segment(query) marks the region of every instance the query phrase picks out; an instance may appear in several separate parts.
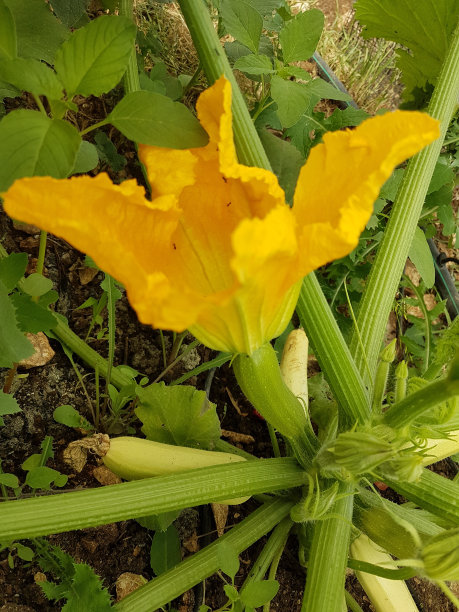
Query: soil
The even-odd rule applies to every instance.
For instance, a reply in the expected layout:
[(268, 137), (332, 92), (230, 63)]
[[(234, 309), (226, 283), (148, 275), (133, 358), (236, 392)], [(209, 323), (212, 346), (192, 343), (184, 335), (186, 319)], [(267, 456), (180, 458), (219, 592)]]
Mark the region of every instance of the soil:
[[(5, 425), (0, 432), (0, 454), (3, 472), (16, 473), (22, 482), (26, 473), (19, 467), (31, 454), (40, 452), (40, 444), (45, 436), (53, 436), (54, 457), (47, 465), (68, 475), (67, 490), (102, 486), (93, 474), (97, 463), (91, 460), (80, 474), (72, 474), (62, 459), (62, 450), (72, 441), (81, 437), (81, 433), (54, 422), (53, 410), (62, 404), (71, 405), (91, 421), (87, 397), (68, 359), (57, 341), (50, 340), (56, 356), (44, 366), (19, 371), (22, 376), (15, 378), (12, 390), (22, 409), (20, 413), (5, 418)], [(102, 579), (114, 599), (116, 595), (115, 582), (122, 573), (129, 572), (151, 579), (150, 556), (151, 533), (134, 520), (51, 536), (48, 540), (73, 556), (76, 561), (88, 563)], [(100, 296), (101, 272), (86, 283), (88, 271), (84, 264), (84, 256), (59, 239), (50, 236), (46, 256), (46, 273), (59, 293), (57, 312), (67, 317), (70, 327), (82, 337), (86, 335), (91, 319), (91, 309), (77, 309), (87, 298)], [(242, 445), (245, 450), (261, 457), (271, 456), (271, 444), (265, 423), (257, 417), (249, 403), (240, 393), (230, 369), (225, 365), (215, 373), (209, 393), (210, 400), (217, 404), (223, 429), (253, 437)], [(159, 332), (140, 324), (124, 296), (117, 304), (116, 352), (115, 365), (129, 364), (153, 380), (163, 371), (161, 340)], [(35, 612), (60, 610), (61, 606), (48, 602), (37, 583), (42, 577), (41, 569), (34, 561), (26, 562), (14, 555), (14, 568), (9, 567), (7, 549), (0, 554), (0, 612)], [(300, 611), (305, 575), (298, 562), (296, 539), (291, 537), (285, 549), (276, 578), (280, 584), (279, 593), (270, 605), (272, 611)], [(175, 522), (182, 540), (182, 556), (186, 557), (218, 536), (210, 507), (186, 510)], [(205, 582), (205, 599), (202, 585), (184, 594), (174, 605), (182, 612), (194, 612), (204, 602), (214, 610), (225, 603), (222, 580), (214, 575)], [(11, 220), (0, 210), (0, 235), (7, 252), (28, 252), (31, 272), (38, 252), (38, 238), (13, 227)], [(452, 611), (453, 607), (437, 589), (425, 581), (412, 579), (410, 586), (421, 610), (428, 612)], [(128, 163), (123, 171), (116, 173), (105, 167), (99, 167), (97, 171), (108, 171), (117, 182), (129, 177), (141, 178), (133, 147), (115, 130), (111, 130), (110, 137)], [(100, 99), (81, 100), (81, 111), (75, 118), (82, 130), (84, 122), (106, 115), (116, 100), (107, 96)], [(208, 349), (201, 347), (193, 354), (194, 362), (181, 363), (163, 378), (167, 382), (196, 366), (196, 361), (205, 361), (213, 357)], [(252, 563), (260, 552), (265, 540), (261, 540), (241, 555), (241, 568), (234, 585), (240, 586)], [(352, 5), (352, 0), (322, 0), (315, 4), (324, 10), (329, 21), (333, 21), (337, 8), (345, 13)], [(351, 575), (347, 579), (348, 587), (365, 612), (373, 609), (355, 577)], [(257, 505), (252, 500), (240, 507), (230, 507), (227, 528), (242, 520)], [(85, 377), (86, 389), (91, 398), (95, 395), (95, 376), (76, 358), (76, 365)], [(95, 339), (92, 333), (89, 344), (106, 357), (107, 341)], [(201, 390), (206, 387), (207, 373), (189, 381)], [(10, 104), (33, 107), (33, 102), (25, 97)], [(172, 347), (172, 335), (164, 333), (167, 351)], [(2, 369), (0, 379), (1, 385), (8, 372)], [(27, 487), (23, 494), (32, 494)]]

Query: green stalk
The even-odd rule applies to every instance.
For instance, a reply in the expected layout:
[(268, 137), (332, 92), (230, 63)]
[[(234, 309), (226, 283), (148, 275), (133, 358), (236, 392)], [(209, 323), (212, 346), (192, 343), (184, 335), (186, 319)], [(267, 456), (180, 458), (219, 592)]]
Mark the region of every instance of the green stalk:
[(233, 363), (233, 368), (239, 385), (246, 396), (262, 416), (288, 440), (300, 463), (305, 467), (309, 467), (317, 450), (318, 444), (303, 405), (287, 386), (283, 380), (275, 351), (271, 345), (267, 343), (250, 356), (245, 354), (237, 355)]
[[(457, 93), (459, 89), (459, 22), (452, 37), (449, 51), (445, 59), (427, 112), (441, 122), (441, 134), (439, 139), (424, 149), (409, 161), (404, 177), (391, 213), (390, 219), (371, 271), (359, 310), (357, 323), (364, 347), (359, 346), (357, 335), (355, 331), (351, 343), (351, 351), (361, 374), (368, 386), (372, 386), (378, 358), (382, 343), (388, 318), (408, 254), (435, 165), (439, 156), (446, 132), (457, 105)], [(366, 373), (365, 356), (368, 362), (370, 374)]]
[(450, 374), (446, 379), (442, 379), (432, 383), (425, 387), (411, 394), (401, 401), (391, 406), (384, 414), (381, 421), (386, 425), (394, 429), (400, 429), (411, 424), (415, 420), (434, 407), (459, 395), (459, 365), (452, 368)]
[(244, 550), (268, 532), (287, 515), (292, 505), (291, 501), (279, 499), (265, 504), (217, 540), (170, 570), (138, 589), (114, 606), (115, 612), (149, 612), (160, 608), (187, 590), (216, 572), (219, 568), (219, 547), (221, 543), (227, 543), (238, 555)]
[(333, 516), (316, 522), (308, 563), (306, 587), (302, 605), (302, 612), (335, 612), (342, 609), (344, 593), (345, 573), (348, 558), (353, 504), (353, 485), (340, 483), (339, 494), (346, 494), (343, 498), (336, 501), (331, 511)]
[(290, 531), (292, 527), (293, 523), (287, 515), (275, 528), (253, 565), (248, 575), (239, 591), (240, 596), (251, 583), (264, 580), (267, 571), (273, 561), (283, 550)]
[(214, 83), (222, 74), (230, 81), (232, 89), (232, 104), (234, 137), (240, 162), (250, 166), (257, 166), (262, 168), (271, 169), (270, 163), (256, 131), (245, 102), (210, 17), (206, 3), (201, 0), (179, 0), (180, 7), (188, 27), (209, 84)]
[(307, 479), (306, 475), (293, 458), (278, 458), (207, 467), (176, 474), (123, 483), (107, 487), (43, 496), (0, 504), (0, 541), (5, 541), (35, 537), (101, 525), (132, 518), (176, 510), (230, 498), (288, 489), (304, 485)]
[(326, 373), (327, 380), (339, 405), (345, 420), (352, 425), (356, 422), (365, 422), (369, 415), (369, 398), (361, 377), (353, 361), (348, 347), (343, 337), (314, 273), (311, 273), (304, 279), (296, 309), (301, 322), (312, 344), (322, 370)]
[(393, 481), (389, 478), (381, 477), (380, 479), (401, 495), (433, 514), (449, 522), (453, 528), (459, 524), (459, 483), (447, 479), (425, 468), (419, 482), (407, 482)]
[[(140, 90), (139, 74), (137, 65), (136, 50), (134, 45), (130, 56), (127, 69), (124, 78), (124, 87), (126, 92), (131, 92)], [(135, 23), (133, 7), (133, 0), (121, 0), (120, 5), (120, 15), (125, 16)]]

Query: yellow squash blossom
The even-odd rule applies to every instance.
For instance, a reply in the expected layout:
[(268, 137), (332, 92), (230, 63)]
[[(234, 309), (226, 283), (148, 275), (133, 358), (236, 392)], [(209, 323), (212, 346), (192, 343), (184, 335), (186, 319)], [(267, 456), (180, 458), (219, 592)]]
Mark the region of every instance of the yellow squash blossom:
[(65, 239), (77, 248), (90, 255), (99, 266), (125, 285), (129, 299), (142, 322), (160, 328), (182, 331), (188, 328), (201, 342), (217, 350), (249, 354), (283, 331), (293, 312), (303, 277), (321, 265), (346, 255), (357, 245), (359, 236), (370, 216), (380, 188), (395, 166), (438, 137), (438, 123), (427, 115), (415, 112), (395, 112), (367, 120), (356, 129), (326, 134), (322, 143), (314, 147), (299, 176), (292, 209), (286, 205), (284, 193), (272, 171), (238, 164), (233, 140), (230, 84), (222, 77), (201, 95), (197, 104), (198, 118), (210, 137), (207, 146), (186, 150), (139, 146), (139, 155), (146, 168), (153, 192), (151, 202), (145, 198), (144, 191), (133, 179), (114, 186), (106, 174), (58, 180), (47, 177), (24, 178), (16, 181), (4, 196), (5, 211), (13, 217), (39, 226)]

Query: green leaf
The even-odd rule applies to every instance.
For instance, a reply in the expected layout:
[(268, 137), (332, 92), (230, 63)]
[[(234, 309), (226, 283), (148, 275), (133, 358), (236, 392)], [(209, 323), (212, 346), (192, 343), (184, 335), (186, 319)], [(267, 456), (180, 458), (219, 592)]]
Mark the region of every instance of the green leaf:
[(326, 99), (346, 101), (352, 100), (349, 94), (343, 92), (338, 89), (333, 85), (320, 78), (316, 78), (311, 81), (305, 85), (305, 87), (309, 96), (316, 96), (320, 99)]
[(86, 173), (94, 169), (98, 165), (99, 161), (99, 157), (96, 146), (91, 143), (87, 141), (82, 140), (76, 156), (75, 163), (71, 173), (74, 174)]
[(168, 97), (148, 91), (135, 91), (125, 96), (115, 107), (106, 120), (120, 130), (125, 136), (136, 142), (150, 145), (183, 149), (204, 146), (208, 141), (208, 136), (192, 113), (182, 104), (173, 101)]
[(300, 118), (307, 108), (309, 103), (309, 97), (304, 85), (283, 79), (277, 76), (273, 76), (271, 80), (271, 95), (277, 106), (277, 114), (284, 128), (292, 127)]
[(135, 412), (143, 424), (142, 430), (148, 439), (181, 446), (198, 446), (202, 448), (209, 448), (220, 436), (220, 427), (215, 404), (208, 401), (204, 391), (199, 391), (190, 386), (166, 386), (163, 382), (153, 384), (145, 388), (138, 387), (137, 392), (140, 403)]
[(167, 529), (178, 517), (181, 511), (182, 510), (176, 510), (154, 515), (150, 515), (136, 518), (136, 520), (141, 526), (154, 532), (159, 531), (166, 531)]
[(312, 9), (304, 12), (299, 13), (292, 19), (285, 23), (279, 34), (279, 39), (282, 49), (284, 63), (288, 64), (295, 61), (308, 60), (314, 53), (318, 42), (320, 38), (324, 24), (324, 15), (319, 9)]
[(404, 175), (405, 170), (403, 168), (399, 169), (396, 169), (389, 178), (384, 184), (381, 188), (380, 193), (380, 197), (393, 202), (395, 201), (396, 195)]
[(22, 411), (17, 401), (11, 394), (3, 392), (4, 391), (0, 390), (0, 415), (3, 416), (17, 413)]
[(67, 602), (62, 608), (62, 612), (80, 612), (87, 611), (108, 612), (112, 609), (108, 592), (103, 586), (100, 577), (96, 575), (93, 569), (88, 565), (81, 563), (73, 563), (74, 570), (71, 585), (65, 595)]
[(8, 291), (0, 281), (0, 318), (1, 322), (0, 329), (0, 367), (12, 368), (13, 364), (31, 356), (34, 352), (32, 345), (25, 337), (23, 333), (18, 329), (15, 311), (14, 307), (9, 298)]
[(15, 489), (19, 487), (19, 483), (18, 478), (14, 474), (6, 473), (0, 473), (0, 484), (2, 484), (7, 487)]
[(268, 57), (264, 55), (258, 55), (250, 54), (239, 58), (234, 64), (233, 68), (240, 70), (240, 71), (250, 75), (258, 75), (275, 73), (274, 72), (272, 64)]
[(0, 280), (8, 292), (12, 291), (25, 272), (28, 261), (28, 257), (26, 253), (12, 253), (4, 258), (0, 259)]
[(181, 545), (177, 530), (174, 525), (170, 525), (166, 531), (157, 531), (154, 536), (152, 541), (150, 555), (150, 564), (153, 571), (157, 576), (176, 566), (181, 560)]
[(324, 123), (326, 126), (328, 131), (333, 131), (341, 129), (345, 127), (352, 127), (356, 126), (369, 117), (368, 113), (367, 113), (361, 109), (357, 109), (351, 106), (349, 106), (343, 110), (339, 109), (335, 109), (331, 116), (325, 119)]
[(388, 2), (384, 0), (359, 0), (355, 3), (356, 17), (364, 27), (363, 34), (364, 38), (381, 37), (395, 42), (409, 48), (412, 53), (411, 57), (406, 51), (398, 51), (399, 59), (398, 64), (402, 72), (402, 79), (408, 87), (404, 95), (405, 99), (410, 99), (415, 88), (425, 88), (427, 82), (435, 85), (437, 77), (459, 17), (459, 3), (452, 0), (417, 0), (414, 9), (412, 0), (397, 0), (397, 2)]
[(0, 191), (6, 191), (15, 179), (27, 176), (51, 176), (55, 178), (64, 178), (70, 173), (74, 165), (81, 139), (76, 129), (66, 121), (48, 118), (40, 112), (22, 109), (11, 112), (0, 122)]
[(69, 33), (68, 29), (59, 22), (52, 13), (47, 3), (42, 0), (3, 0), (12, 13), (16, 27), (18, 55), (22, 57), (33, 58), (46, 61), (48, 64), (52, 64), (57, 50), (68, 37)]
[(112, 16), (105, 15), (97, 18), (82, 28), (74, 32), (69, 40), (63, 44), (56, 55), (55, 66), (56, 71), (70, 99), (76, 94), (85, 95), (100, 95), (109, 91), (117, 85), (125, 72), (135, 39), (136, 29), (132, 21), (124, 17)]
[(257, 53), (262, 30), (263, 22), (262, 18), (258, 11), (249, 4), (241, 0), (222, 0), (220, 7), (220, 15), (224, 26), (227, 32), (240, 42), (250, 49), (253, 53)]
[[(38, 466), (30, 469), (27, 474), (25, 484), (32, 488), (50, 490), (53, 483), (57, 486), (64, 486), (67, 481), (67, 477), (59, 473), (58, 471), (46, 466)], [(64, 479), (61, 477), (64, 476)]]
[(86, 430), (90, 430), (94, 428), (89, 421), (70, 405), (61, 405), (55, 409), (53, 413), (53, 417), (56, 422), (60, 423), (69, 427), (78, 428), (82, 428)]
[(16, 316), (19, 329), (23, 332), (35, 334), (39, 332), (47, 332), (56, 327), (58, 322), (53, 313), (33, 300), (31, 296), (17, 293), (11, 295), (11, 300), (16, 310)]
[(94, 139), (96, 144), (96, 148), (101, 161), (108, 164), (115, 172), (122, 170), (126, 164), (126, 158), (118, 153), (116, 148), (112, 142), (103, 131), (95, 133)]
[(278, 178), (280, 186), (284, 189), (286, 200), (290, 204), (293, 200), (293, 196), (299, 172), (304, 162), (304, 160), (297, 148), (289, 142), (275, 136), (267, 130), (261, 130), (259, 133), (260, 139), (267, 154), (273, 170)]
[(415, 266), (422, 278), (425, 284), (428, 289), (434, 285), (435, 279), (435, 269), (430, 249), (423, 231), (420, 227), (416, 227), (415, 234), (408, 255), (412, 262)]
[(241, 599), (246, 605), (254, 608), (262, 606), (272, 600), (279, 590), (279, 583), (275, 580), (265, 580), (257, 582), (252, 582), (245, 588), (241, 594)]
[(24, 279), (21, 288), (25, 293), (31, 296), (41, 296), (51, 290), (53, 284), (51, 280), (38, 273), (32, 273)]
[(17, 555), (23, 560), (26, 561), (30, 561), (33, 559), (34, 555), (34, 551), (29, 547), (25, 546), (20, 543), (15, 543)]
[(13, 16), (8, 6), (5, 2), (5, 0), (0, 0), (0, 59), (2, 60), (15, 58), (17, 54), (16, 27)]
[(232, 546), (224, 541), (218, 542), (217, 551), (218, 565), (221, 570), (233, 580), (238, 572), (240, 563), (239, 562), (239, 558), (237, 553)]
[(51, 4), (54, 12), (61, 22), (68, 27), (72, 28), (78, 25), (86, 14), (86, 10), (90, 0), (51, 0), (50, 4)]
[(39, 96), (43, 95), (49, 98), (54, 98), (59, 99), (63, 93), (62, 86), (53, 70), (44, 63), (32, 58), (16, 58), (0, 62), (0, 79), (13, 85), (23, 91), (27, 91)]
[(428, 188), (427, 195), (431, 194), (446, 185), (454, 185), (455, 174), (453, 168), (442, 162), (442, 158), (440, 158), (436, 165)]
[(247, 0), (248, 4), (249, 4), (263, 16), (271, 14), (275, 10), (284, 4), (284, 0)]
[(225, 594), (231, 602), (235, 602), (239, 600), (239, 594), (236, 588), (232, 585), (227, 584), (223, 586)]

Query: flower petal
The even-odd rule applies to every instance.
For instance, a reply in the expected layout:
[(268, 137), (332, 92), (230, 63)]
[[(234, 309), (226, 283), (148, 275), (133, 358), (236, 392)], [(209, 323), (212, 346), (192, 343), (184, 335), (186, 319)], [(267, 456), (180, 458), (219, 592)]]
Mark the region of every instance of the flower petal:
[(324, 134), (323, 143), (315, 146), (300, 173), (294, 198), (293, 210), (303, 234), (300, 243), (305, 256), (302, 264), (305, 274), (317, 267), (347, 254), (357, 245), (359, 236), (370, 216), (381, 186), (389, 177), (395, 166), (414, 154), (439, 136), (438, 122), (425, 114), (417, 112), (398, 111), (366, 120), (354, 130)]

